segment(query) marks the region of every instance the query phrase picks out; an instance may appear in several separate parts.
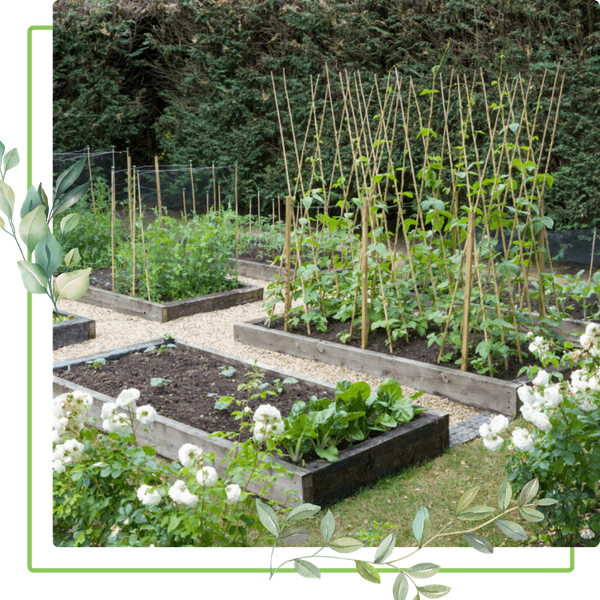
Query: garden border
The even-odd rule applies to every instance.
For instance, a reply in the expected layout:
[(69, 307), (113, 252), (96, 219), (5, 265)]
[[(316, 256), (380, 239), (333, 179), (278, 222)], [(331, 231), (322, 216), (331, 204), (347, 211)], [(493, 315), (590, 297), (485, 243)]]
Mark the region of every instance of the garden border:
[[(292, 480), (278, 480), (267, 496), (280, 503), (286, 503), (286, 489), (298, 492), (298, 501), (326, 505), (347, 495), (361, 486), (372, 483), (381, 477), (442, 454), (449, 446), (449, 414), (430, 409), (419, 414), (410, 422), (395, 429), (340, 452), (336, 463), (319, 460), (310, 463), (304, 467), (295, 466), (273, 457), (274, 461), (284, 465), (294, 476)], [(178, 460), (178, 449), (185, 443), (192, 443), (215, 455), (215, 468), (222, 474), (224, 467), (222, 462), (233, 442), (220, 438), (211, 438), (207, 432), (159, 415), (148, 428), (149, 434), (143, 432), (137, 435), (142, 443), (156, 446), (157, 453), (172, 460)], [(78, 390), (91, 395), (94, 399), (89, 414), (99, 421), (102, 405), (115, 399), (90, 389), (85, 388), (53, 375), (53, 396)], [(164, 340), (152, 341), (120, 348), (91, 357), (58, 362), (53, 365), (54, 371), (100, 358), (107, 360), (116, 359), (129, 353), (142, 350), (151, 345), (160, 345)], [(177, 346), (214, 355), (228, 362), (251, 368), (255, 363), (246, 359), (180, 340), (174, 340)], [(326, 382), (257, 363), (261, 370), (283, 377), (293, 377), (334, 390), (334, 386)], [(248, 489), (257, 493), (257, 488), (250, 485)]]
[[(236, 265), (237, 271), (240, 276), (252, 278), (270, 282), (276, 278), (280, 273), (280, 267), (275, 265), (270, 265), (248, 260), (239, 259), (231, 261)], [(282, 275), (286, 272), (282, 267), (281, 271)], [(295, 270), (292, 268), (292, 277), (294, 276)]]
[(264, 288), (240, 282), (238, 288), (194, 298), (163, 303), (150, 302), (141, 298), (136, 298), (95, 287), (90, 287), (86, 293), (79, 301), (158, 322), (166, 322), (195, 314), (225, 309), (245, 303), (263, 300)]
[(53, 323), (53, 351), (66, 346), (85, 342), (96, 337), (96, 323), (93, 319), (62, 311), (58, 311), (59, 316), (67, 316), (75, 318), (64, 321)]
[(240, 343), (298, 357), (344, 367), (379, 377), (390, 377), (396, 379), (400, 384), (409, 386), (421, 391), (441, 396), (460, 403), (513, 417), (517, 416), (520, 403), (517, 394), (517, 388), (528, 379), (524, 377), (510, 382), (436, 365), (429, 364), (327, 341), (322, 341), (302, 335), (278, 331), (258, 324), (264, 323), (266, 319), (262, 318), (247, 322), (234, 324), (234, 340)]

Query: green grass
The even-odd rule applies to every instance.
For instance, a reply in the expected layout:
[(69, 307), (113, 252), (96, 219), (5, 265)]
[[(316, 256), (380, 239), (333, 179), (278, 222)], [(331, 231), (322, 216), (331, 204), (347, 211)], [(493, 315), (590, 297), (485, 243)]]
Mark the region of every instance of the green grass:
[[(329, 507), (335, 517), (337, 536), (350, 536), (359, 538), (367, 545), (377, 546), (389, 533), (396, 533), (396, 547), (411, 547), (416, 545), (412, 532), (412, 523), (416, 512), (420, 506), (426, 506), (430, 515), (430, 537), (442, 529), (453, 517), (456, 505), (465, 491), (476, 486), (481, 488), (473, 504), (497, 508), (497, 492), (505, 477), (505, 466), (508, 456), (507, 452), (491, 452), (484, 447), (481, 437), (468, 443), (453, 447), (439, 457), (391, 476), (380, 479), (375, 485), (362, 488), (351, 496)], [(544, 531), (542, 526), (527, 522), (516, 511), (505, 518), (521, 523), (530, 538), (522, 543), (508, 538), (492, 523), (476, 533), (488, 539), (496, 547), (517, 547), (538, 544), (538, 536)], [(319, 529), (320, 517), (303, 522), (301, 526), (314, 533), (305, 546), (320, 546), (322, 540)], [(469, 546), (462, 535), (437, 539), (431, 546)], [(455, 520), (445, 531), (464, 531), (484, 522)], [(512, 423), (508, 430), (523, 425), (523, 420)]]

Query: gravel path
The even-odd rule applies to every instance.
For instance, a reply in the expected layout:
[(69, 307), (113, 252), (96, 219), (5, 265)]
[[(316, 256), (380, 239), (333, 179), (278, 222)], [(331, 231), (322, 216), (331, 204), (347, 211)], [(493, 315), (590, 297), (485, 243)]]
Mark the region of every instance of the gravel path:
[[(339, 380), (366, 381), (374, 389), (383, 380), (350, 369), (329, 365), (248, 346), (234, 341), (233, 336), (233, 325), (238, 322), (248, 321), (267, 316), (259, 301), (223, 310), (191, 316), (164, 323), (154, 322), (76, 301), (62, 300), (58, 304), (59, 309), (96, 320), (96, 338), (87, 342), (61, 348), (53, 352), (53, 362), (90, 356), (119, 347), (152, 340), (160, 337), (167, 332), (177, 339), (202, 345), (271, 366), (324, 380), (334, 384)], [(418, 399), (420, 405), (450, 413), (450, 425), (481, 414), (481, 410), (459, 404), (437, 396), (426, 394)], [(267, 282), (246, 278), (239, 278), (244, 282), (265, 287)], [(414, 393), (413, 389), (403, 385), (405, 394)]]

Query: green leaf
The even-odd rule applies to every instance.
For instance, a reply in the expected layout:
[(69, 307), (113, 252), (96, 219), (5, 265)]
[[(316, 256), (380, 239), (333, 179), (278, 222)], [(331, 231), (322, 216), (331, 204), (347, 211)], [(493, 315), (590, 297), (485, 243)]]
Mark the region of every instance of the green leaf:
[(82, 158), (60, 174), (56, 180), (55, 189), (56, 198), (59, 198), (77, 179), (81, 173), (86, 162), (86, 158)]
[(4, 182), (0, 180), (0, 211), (6, 215), (11, 220), (14, 212), (15, 196), (14, 192), (11, 187)]
[(297, 521), (315, 516), (321, 509), (319, 506), (312, 504), (308, 503), (304, 503), (294, 508), (288, 515), (285, 522), (290, 522)]
[(5, 150), (5, 146), (0, 140), (0, 161), (1, 161), (4, 155)]
[(553, 505), (558, 503), (558, 500), (551, 498), (543, 498), (535, 503), (539, 506), (548, 506)]
[(335, 551), (339, 553), (351, 553), (356, 551), (363, 547), (363, 543), (353, 538), (344, 537), (342, 538), (335, 539), (329, 542), (328, 547)]
[(144, 453), (148, 456), (152, 457), (156, 456), (156, 452), (155, 449), (150, 446), (143, 446), (142, 449)]
[(420, 563), (405, 570), (411, 577), (418, 579), (424, 579), (432, 577), (436, 575), (439, 571), (441, 567), (433, 563)]
[(3, 160), (5, 174), (9, 170), (15, 167), (19, 164), (20, 160), (17, 149), (13, 148), (5, 154)]
[(54, 217), (63, 212), (80, 200), (90, 186), (90, 182), (89, 181), (81, 185), (66, 193), (63, 199), (59, 201), (56, 205), (54, 205), (52, 213)]
[(264, 527), (275, 536), (279, 536), (280, 528), (277, 515), (272, 507), (264, 503), (258, 499), (255, 500), (259, 518)]
[(439, 584), (432, 584), (427, 586), (417, 587), (418, 592), (427, 598), (433, 599), (440, 598), (448, 594), (451, 590), (451, 588), (447, 586)]
[(64, 217), (61, 221), (60, 228), (63, 235), (75, 229), (80, 221), (80, 215), (77, 213), (73, 213)]
[(233, 397), (228, 397), (224, 396), (220, 398), (220, 400), (215, 403), (214, 408), (214, 409), (219, 410), (226, 410), (234, 399)]
[(465, 492), (459, 501), (456, 508), (456, 512), (457, 514), (463, 511), (466, 507), (470, 505), (475, 498), (478, 493), (480, 489), (480, 486), (475, 486)]
[(485, 506), (479, 505), (467, 509), (457, 515), (457, 518), (463, 520), (480, 520), (485, 518), (489, 516), (495, 512), (495, 509)]
[(334, 532), (335, 528), (335, 522), (334, 517), (330, 510), (328, 510), (321, 520), (320, 527), (321, 532), (324, 539), (325, 545), (328, 544)]
[(19, 234), (29, 251), (33, 252), (36, 246), (43, 237), (50, 231), (46, 222), (45, 207), (42, 204), (27, 214), (21, 221), (19, 225)]
[(395, 546), (395, 534), (392, 533), (385, 538), (381, 543), (377, 549), (375, 555), (374, 562), (378, 564), (383, 562), (393, 553)]
[[(43, 206), (42, 200), (38, 193), (37, 189), (33, 185), (29, 187), (27, 192), (26, 197), (22, 205), (20, 213), (21, 218), (23, 218), (29, 213), (39, 206)], [(44, 213), (46, 213), (45, 206), (44, 207)]]
[(280, 540), (288, 544), (293, 545), (298, 545), (304, 542), (310, 538), (311, 532), (305, 529), (297, 528), (284, 533), (281, 535)]
[(530, 507), (521, 507), (519, 510), (524, 519), (530, 522), (538, 523), (543, 521), (545, 517), (544, 514)]
[(504, 480), (499, 489), (497, 497), (497, 500), (501, 511), (505, 511), (508, 507), (510, 503), (512, 496), (512, 489), (510, 484), (508, 480)]
[(168, 532), (170, 533), (175, 530), (181, 521), (181, 519), (180, 518), (176, 516), (172, 516), (170, 519), (168, 528)]
[(72, 249), (66, 255), (64, 259), (65, 265), (70, 268), (75, 266), (79, 263), (81, 259), (80, 254), (77, 247)]
[(91, 268), (61, 274), (55, 279), (54, 290), (57, 301), (64, 298), (73, 300), (77, 300), (84, 296), (89, 287), (89, 276)]
[(63, 261), (62, 252), (62, 248), (54, 236), (52, 232), (49, 231), (38, 243), (35, 248), (35, 263), (41, 266), (44, 270), (48, 278), (50, 278)]
[(2, 217), (0, 217), (0, 230), (5, 229), (3, 230), (9, 231), (6, 228), (6, 223)]
[(465, 533), (464, 536), (469, 545), (476, 550), (485, 554), (493, 554), (493, 547), (491, 543), (486, 539), (478, 535), (471, 533)]
[(356, 560), (355, 564), (358, 574), (364, 579), (372, 583), (381, 584), (380, 576), (376, 569), (370, 564), (363, 561)]
[(295, 559), (294, 562), (294, 567), (297, 573), (302, 576), (311, 579), (320, 579), (321, 573), (317, 566), (310, 562), (302, 559)]
[(527, 539), (527, 536), (522, 526), (514, 522), (497, 519), (494, 521), (498, 527), (506, 536), (516, 540), (523, 541)]
[(24, 285), (28, 292), (38, 294), (42, 294), (46, 292), (47, 278), (44, 269), (38, 265), (29, 261), (19, 260), (18, 263)]
[(418, 510), (413, 521), (413, 533), (420, 547), (421, 547), (426, 540), (428, 535), (429, 527), (429, 515), (428, 511), (426, 507), (422, 506)]
[(338, 450), (336, 446), (331, 446), (326, 449), (318, 447), (314, 448), (318, 456), (332, 463), (337, 461), (338, 457)]
[(409, 584), (407, 579), (405, 575), (401, 572), (396, 578), (393, 585), (392, 591), (394, 600), (406, 600), (409, 589)]
[(539, 488), (539, 483), (537, 478), (528, 482), (523, 488), (520, 494), (518, 504), (521, 507), (531, 502), (538, 492)]

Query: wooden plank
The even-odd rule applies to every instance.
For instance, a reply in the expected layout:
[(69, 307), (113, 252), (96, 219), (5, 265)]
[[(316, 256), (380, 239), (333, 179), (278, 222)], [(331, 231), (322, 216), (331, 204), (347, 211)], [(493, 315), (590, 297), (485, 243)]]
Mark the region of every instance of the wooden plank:
[(281, 274), (283, 276), (283, 270), (277, 265), (269, 265), (247, 260), (238, 259), (237, 264), (237, 271), (240, 276), (258, 279), (264, 281), (271, 281)]
[[(286, 503), (309, 502), (324, 505), (346, 496), (354, 490), (381, 477), (426, 459), (441, 455), (449, 447), (449, 414), (434, 410), (420, 414), (411, 422), (391, 431), (341, 451), (337, 462), (333, 464), (319, 459), (301, 468), (272, 458), (277, 463), (283, 464), (292, 474), (292, 480), (288, 477), (278, 480), (267, 496), (282, 504)], [(232, 442), (219, 438), (210, 438), (209, 433), (158, 415), (155, 422), (148, 427), (148, 433), (142, 433), (138, 436), (141, 443), (154, 446), (158, 454), (172, 460), (178, 460), (178, 449), (185, 443), (191, 443), (199, 446), (204, 450), (215, 454), (215, 467), (220, 474), (224, 472), (225, 464), (221, 462), (232, 446)], [(71, 391), (79, 390), (91, 395), (94, 401), (89, 414), (101, 423), (100, 415), (104, 402), (115, 402), (114, 398), (79, 386), (54, 375), (53, 382), (54, 396)], [(142, 350), (152, 345), (156, 346), (164, 340), (152, 341), (120, 348), (91, 357), (63, 361), (52, 366), (54, 370), (62, 369), (99, 358), (110, 360), (116, 359), (128, 353)], [(180, 340), (174, 340), (178, 347), (214, 355), (227, 362), (250, 367), (256, 363), (246, 359)], [(262, 370), (279, 378), (294, 377), (298, 380), (319, 385), (334, 390), (334, 386), (326, 382), (264, 365), (257, 364)], [(293, 502), (283, 490), (295, 490), (298, 498)], [(254, 485), (249, 490), (255, 493), (259, 491)]]
[(234, 325), (234, 339), (241, 343), (299, 357), (344, 367), (384, 378), (390, 377), (403, 384), (425, 392), (445, 397), (467, 405), (508, 415), (512, 417), (517, 416), (518, 404), (517, 390), (519, 384), (439, 366), (352, 347), (337, 343), (321, 341), (305, 336), (283, 332), (258, 325), (264, 323), (263, 319)]
[(90, 287), (86, 293), (79, 301), (158, 322), (165, 322), (182, 317), (210, 311), (219, 310), (244, 303), (262, 300), (264, 292), (264, 288), (241, 283), (239, 288), (195, 298), (165, 303), (157, 303), (133, 297), (94, 287)]
[(72, 317), (70, 320), (53, 323), (53, 350), (66, 346), (85, 342), (96, 337), (96, 324), (94, 320), (81, 316), (61, 311), (59, 311), (59, 315)]

